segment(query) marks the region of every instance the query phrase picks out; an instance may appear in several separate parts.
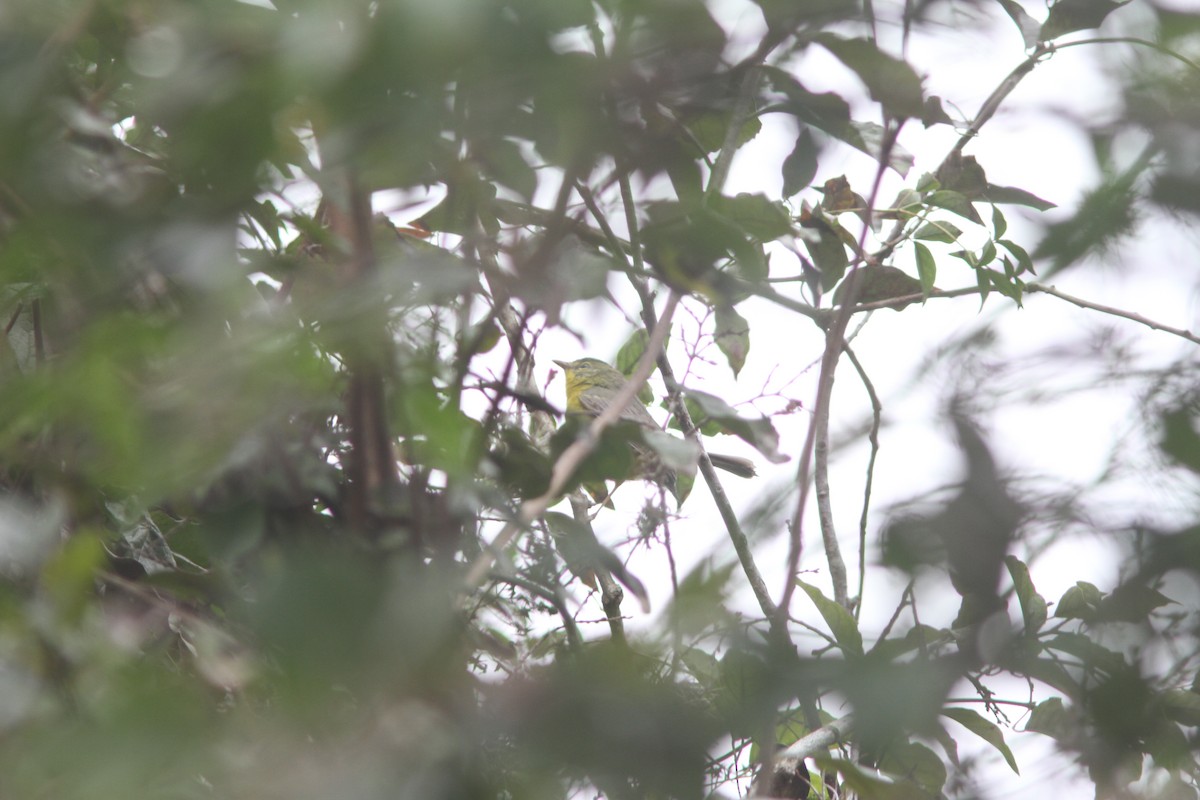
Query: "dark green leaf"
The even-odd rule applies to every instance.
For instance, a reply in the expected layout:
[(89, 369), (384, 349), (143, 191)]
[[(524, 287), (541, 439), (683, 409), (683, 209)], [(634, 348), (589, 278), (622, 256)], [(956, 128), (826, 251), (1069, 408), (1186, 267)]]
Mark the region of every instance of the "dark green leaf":
[(995, 244), (989, 239), (983, 246), (977, 260), (978, 265), (986, 265), (995, 260), (997, 254)]
[(1014, 773), (1019, 774), (1019, 770), (1012, 752), (1005, 742), (1002, 732), (998, 726), (983, 717), (972, 709), (953, 707), (947, 707), (942, 710), (942, 714), (949, 718), (954, 720), (993, 746), (1003, 757)]
[(917, 742), (901, 741), (888, 746), (884, 758), (878, 763), (881, 770), (894, 776), (903, 782), (911, 782), (919, 786), (926, 797), (940, 797), (947, 776), (945, 766), (935, 753), (926, 746)]
[(1126, 661), (1122, 655), (1106, 648), (1084, 634), (1066, 632), (1057, 634), (1045, 641), (1043, 646), (1049, 651), (1056, 651), (1068, 654), (1079, 660), (1089, 671), (1096, 671), (1109, 675), (1116, 675), (1127, 669)]
[(835, 640), (848, 658), (862, 656), (864, 652), (862, 636), (852, 615), (843, 606), (828, 598), (816, 587), (798, 580), (797, 585), (810, 597), (832, 633)]
[(924, 127), (928, 128), (936, 124), (953, 124), (953, 121), (943, 108), (941, 98), (936, 96), (930, 96), (925, 99), (923, 113), (921, 119)]
[(1014, 187), (1000, 186), (992, 184), (988, 184), (981, 198), (996, 204), (1009, 204), (1026, 206), (1034, 208), (1040, 211), (1045, 211), (1056, 207), (1056, 204), (1042, 199), (1025, 190)]
[(1028, 567), (1021, 561), (1014, 556), (1006, 556), (1005, 561), (1012, 579), (1022, 611), (1025, 633), (1029, 636), (1036, 636), (1047, 619), (1047, 603), (1035, 589), (1029, 574)]
[(840, 234), (841, 226), (835, 220), (826, 218), (821, 209), (811, 209), (809, 218), (801, 217), (801, 227), (798, 238), (803, 240), (813, 262), (819, 270), (822, 290), (829, 293), (842, 278), (849, 263), (845, 242)]
[(928, 295), (933, 288), (936, 277), (936, 263), (929, 249), (920, 242), (914, 242), (914, 247), (920, 285), (922, 292)]
[(1135, 583), (1129, 583), (1118, 587), (1100, 601), (1097, 611), (1097, 619), (1103, 621), (1113, 621), (1137, 623), (1146, 621), (1151, 611), (1175, 602), (1151, 587)]
[(923, 196), (918, 192), (908, 188), (904, 188), (900, 191), (888, 210), (881, 212), (880, 217), (885, 219), (908, 220), (919, 213), (924, 203)]
[(498, 182), (517, 192), (524, 200), (530, 201), (537, 186), (536, 173), (524, 158), (518, 145), (508, 139), (497, 139), (491, 141), (475, 155), (486, 164), (488, 174)]
[(947, 222), (934, 222), (930, 221), (921, 226), (914, 235), (915, 239), (953, 243), (961, 235), (962, 231), (952, 224)]
[(1163, 412), (1161, 419), (1161, 449), (1179, 463), (1196, 472), (1200, 472), (1200, 433), (1196, 425), (1196, 416), (1186, 405)]
[(1041, 733), (1061, 741), (1070, 742), (1078, 729), (1078, 722), (1077, 715), (1065, 707), (1061, 698), (1052, 698), (1038, 704), (1032, 711), (1024, 729)]
[(1117, 2), (1113, 0), (1058, 0), (1051, 8), (1046, 21), (1042, 26), (1038, 37), (1038, 41), (1050, 41), (1068, 33), (1086, 29), (1099, 27), (1107, 15), (1126, 4), (1130, 0), (1121, 0)]
[[(609, 480), (624, 480), (633, 472), (634, 462), (631, 444), (642, 441), (642, 427), (634, 421), (622, 420), (604, 429), (598, 444), (573, 474), (570, 482), (563, 490), (568, 491), (582, 483), (591, 483)], [(591, 422), (590, 418), (580, 415), (569, 414), (551, 438), (550, 447), (552, 459), (556, 461), (574, 441), (584, 435)]]
[(993, 237), (996, 241), (1002, 238), (1007, 229), (1007, 223), (1005, 218), (1000, 210), (997, 206), (993, 206), (992, 213)]
[(789, 198), (811, 184), (818, 168), (818, 157), (820, 150), (808, 126), (802, 126), (793, 149), (784, 161), (782, 167), (783, 188), (782, 192), (783, 198)]
[(747, 234), (759, 242), (770, 242), (790, 232), (792, 228), (788, 211), (781, 203), (769, 200), (764, 194), (739, 193), (736, 197), (721, 196), (712, 198), (709, 205), (738, 226)]
[(1017, 259), (1018, 268), (1017, 275), (1022, 274), (1025, 272), (1034, 273), (1033, 262), (1030, 256), (1021, 246), (1010, 240), (1004, 239), (1000, 239), (996, 241), (1007, 250)]
[(925, 200), (931, 205), (946, 209), (976, 224), (982, 224), (982, 220), (968, 199), (960, 193), (943, 189), (931, 193)]
[(1167, 689), (1160, 694), (1160, 699), (1163, 704), (1166, 715), (1176, 722), (1193, 727), (1200, 727), (1200, 694), (1186, 689)]
[[(777, 67), (763, 67), (763, 71), (774, 89), (787, 97), (786, 110), (796, 116), (799, 121), (810, 125), (845, 143), (877, 159), (882, 157), (882, 139), (883, 129), (876, 123), (858, 122), (851, 119), (849, 104), (840, 96), (832, 92), (814, 93), (809, 91), (790, 73)], [(913, 164), (913, 156), (898, 145), (889, 148), (887, 165), (903, 176)]]
[(1026, 50), (1037, 46), (1041, 26), (1014, 0), (999, 0), (1005, 11), (1017, 26), (1021, 34)]
[[(708, 112), (688, 121), (687, 126), (705, 153), (714, 153), (722, 148), (732, 115), (728, 112)], [(735, 141), (735, 149), (739, 149), (754, 138), (761, 129), (761, 121), (755, 116), (745, 121)]]
[(884, 53), (871, 41), (866, 39), (845, 39), (829, 34), (820, 34), (814, 38), (857, 74), (867, 87), (873, 99), (881, 103), (890, 115), (897, 118), (923, 117), (924, 103), (920, 79), (909, 64)]
[(1103, 596), (1101, 592), (1092, 584), (1087, 582), (1077, 582), (1076, 585), (1066, 590), (1056, 605), (1055, 616), (1061, 618), (1073, 618), (1087, 620), (1094, 618), (1099, 603)]

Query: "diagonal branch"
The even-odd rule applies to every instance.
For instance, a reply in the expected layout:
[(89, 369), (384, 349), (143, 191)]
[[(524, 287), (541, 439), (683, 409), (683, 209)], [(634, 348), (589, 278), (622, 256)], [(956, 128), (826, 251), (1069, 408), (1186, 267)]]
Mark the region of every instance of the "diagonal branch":
[(1152, 329), (1169, 333), (1184, 339), (1194, 344), (1200, 345), (1200, 336), (1189, 330), (1168, 326), (1139, 314), (1085, 300), (1062, 292), (1053, 287), (1037, 283), (1030, 283), (1025, 286), (1025, 292), (1047, 294), (1088, 310), (1092, 310), (1133, 321)]

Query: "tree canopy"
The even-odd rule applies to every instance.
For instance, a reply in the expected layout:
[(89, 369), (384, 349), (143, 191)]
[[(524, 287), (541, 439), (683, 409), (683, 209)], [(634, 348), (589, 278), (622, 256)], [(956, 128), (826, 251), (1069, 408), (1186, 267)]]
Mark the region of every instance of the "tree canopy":
[[(1200, 13), (1149, 0), (863, 0), (10, 0), (0, 13), (0, 795), (7, 797), (884, 798), (988, 797), (996, 781), (1034, 791), (1088, 783), (1100, 797), (1197, 797), (1200, 337), (1164, 308), (1197, 292), (1193, 227), (1200, 208)], [(986, 143), (1016, 96), (1032, 84), (1065, 103), (1077, 86), (1044, 84), (1049, 66), (1087, 53), (1111, 114), (1066, 123), (1100, 178), (1054, 197), (992, 177), (1009, 171)], [(1012, 461), (1013, 431), (1044, 430), (1053, 403), (1075, 418), (1097, 413), (1093, 440), (1111, 445), (1072, 482)], [(598, 418), (565, 413), (558, 360), (608, 358), (627, 378)], [(934, 94), (934, 77), (957, 69), (937, 43), (991, 37), (1001, 77), (964, 98)], [(940, 428), (918, 440), (897, 435), (895, 413), (915, 391)], [(1119, 304), (1059, 285), (1101, 286), (1121, 262), (1142, 292)], [(1082, 338), (1032, 324), (1024, 305), (1039, 302), (1090, 327)], [(758, 477), (728, 480), (714, 470), (708, 445), (754, 459)], [(626, 479), (648, 453), (681, 482), (675, 491)], [(1108, 584), (1065, 555), (1068, 541), (1115, 559)], [(970, 310), (972, 323), (922, 335), (918, 326), (946, 309)], [(1032, 362), (996, 346), (1014, 330), (1041, 343)], [(956, 474), (921, 475), (935, 446), (958, 458)], [(619, 417), (640, 396), (666, 432)], [(1096, 389), (1127, 400), (1124, 414), (1098, 416)], [(871, 375), (905, 359), (915, 374), (876, 385)], [(875, 468), (889, 441), (909, 471)], [(1035, 786), (1023, 752), (1054, 773)], [(613, 493), (604, 505), (581, 490), (602, 483)], [(1051, 597), (1038, 589), (1047, 575), (1069, 587)]]

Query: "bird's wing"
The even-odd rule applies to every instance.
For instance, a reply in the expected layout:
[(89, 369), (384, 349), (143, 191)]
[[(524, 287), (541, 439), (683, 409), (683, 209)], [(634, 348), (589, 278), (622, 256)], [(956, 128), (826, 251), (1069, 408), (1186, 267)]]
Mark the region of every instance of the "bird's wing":
[[(622, 419), (633, 421), (645, 426), (657, 429), (660, 427), (639, 399), (633, 398), (626, 406), (621, 415)], [(591, 415), (598, 416), (607, 408), (613, 396), (590, 396), (584, 391), (580, 396), (579, 400), (585, 412)]]

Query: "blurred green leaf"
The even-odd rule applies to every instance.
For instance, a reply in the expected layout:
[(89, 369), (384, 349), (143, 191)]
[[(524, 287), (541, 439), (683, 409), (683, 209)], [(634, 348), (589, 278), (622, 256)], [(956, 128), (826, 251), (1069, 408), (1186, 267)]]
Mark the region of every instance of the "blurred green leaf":
[(1032, 582), (1028, 568), (1025, 564), (1014, 556), (1005, 556), (1005, 563), (1011, 576), (1021, 608), (1025, 632), (1027, 636), (1036, 636), (1046, 622), (1047, 618), (1047, 605), (1045, 600), (1036, 590)]
[(1025, 190), (1014, 187), (999, 186), (992, 184), (988, 184), (981, 198), (996, 204), (1010, 204), (1026, 206), (1041, 211), (1045, 211), (1057, 207), (1054, 203), (1042, 199)]
[(820, 150), (808, 126), (802, 126), (792, 151), (785, 159), (782, 166), (783, 189), (782, 194), (786, 200), (811, 184), (817, 172)]
[(954, 720), (993, 746), (1004, 758), (1006, 762), (1013, 772), (1019, 774), (1019, 770), (1014, 757), (1004, 738), (1000, 728), (971, 709), (956, 707), (945, 707), (941, 713), (945, 716)]
[(899, 118), (922, 117), (924, 103), (920, 79), (907, 63), (884, 53), (871, 41), (864, 39), (845, 39), (829, 34), (820, 34), (814, 38), (857, 74), (867, 87), (873, 99), (881, 103), (890, 115)]
[(714, 339), (724, 355), (735, 376), (737, 376), (745, 362), (750, 347), (749, 322), (730, 306), (721, 306), (716, 309)]

